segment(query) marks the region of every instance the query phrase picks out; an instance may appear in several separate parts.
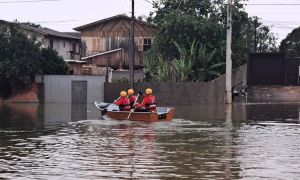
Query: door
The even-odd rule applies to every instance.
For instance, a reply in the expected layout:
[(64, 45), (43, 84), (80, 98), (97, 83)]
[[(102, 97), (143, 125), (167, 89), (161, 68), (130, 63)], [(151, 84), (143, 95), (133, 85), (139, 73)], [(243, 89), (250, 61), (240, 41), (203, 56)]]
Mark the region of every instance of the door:
[(72, 81), (72, 100), (71, 115), (72, 121), (85, 120), (87, 119), (87, 81)]

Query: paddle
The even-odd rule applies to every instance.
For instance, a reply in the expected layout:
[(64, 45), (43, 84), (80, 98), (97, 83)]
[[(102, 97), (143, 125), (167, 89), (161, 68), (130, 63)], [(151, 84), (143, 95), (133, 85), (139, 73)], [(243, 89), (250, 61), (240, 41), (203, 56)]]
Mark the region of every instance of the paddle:
[[(128, 120), (130, 118), (131, 114), (134, 110), (135, 109), (132, 109), (129, 114), (127, 118), (126, 119)], [(138, 99), (139, 95), (140, 94), (138, 94), (135, 101), (134, 102), (133, 107), (134, 107)]]
[[(96, 107), (97, 108), (101, 111), (102, 119), (103, 121), (104, 118), (103, 117), (106, 113), (108, 108), (111, 104), (106, 105), (108, 106), (102, 106), (104, 107), (99, 106), (99, 104), (95, 101), (94, 103)], [(114, 103), (120, 99), (121, 97), (121, 96), (115, 100), (114, 100), (113, 104)]]
[(115, 100), (114, 101), (113, 103), (117, 102), (121, 97), (121, 96)]

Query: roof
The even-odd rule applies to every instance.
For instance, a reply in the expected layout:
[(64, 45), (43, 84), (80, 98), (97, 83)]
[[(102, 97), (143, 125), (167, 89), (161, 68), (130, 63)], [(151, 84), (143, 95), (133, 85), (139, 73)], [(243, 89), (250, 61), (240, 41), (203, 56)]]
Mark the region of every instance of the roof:
[(100, 56), (111, 53), (115, 52), (120, 51), (123, 49), (121, 48), (117, 48), (119, 49), (110, 50), (112, 51), (107, 51), (99, 53), (85, 57), (81, 58), (81, 60), (85, 60), (90, 58)]
[(68, 33), (61, 32), (51, 29), (44, 27), (46, 28), (39, 28), (24, 24), (20, 23), (11, 22), (3, 20), (0, 20), (0, 22), (7, 24), (10, 24), (15, 25), (21, 28), (38, 33), (42, 34), (46, 36), (52, 36), (64, 38), (80, 40), (80, 36)]
[[(129, 17), (126, 15), (118, 15), (114, 16), (107, 18), (97, 21), (84, 25), (74, 28), (74, 30), (79, 31), (81, 31), (87, 28), (97, 25), (108, 22), (109, 21), (111, 21), (117, 19), (125, 19), (131, 21), (131, 17)], [(143, 24), (147, 26), (151, 26), (154, 27), (156, 26), (152, 24), (141, 20), (135, 19), (135, 23), (136, 22)]]
[(60, 37), (64, 38), (75, 39), (80, 40), (80, 36), (76, 36), (71, 34), (57, 31), (52, 29), (46, 28), (42, 28), (42, 32), (46, 34), (45, 35)]
[(80, 38), (81, 37), (81, 33), (79, 32), (64, 32), (64, 33), (72, 35)]

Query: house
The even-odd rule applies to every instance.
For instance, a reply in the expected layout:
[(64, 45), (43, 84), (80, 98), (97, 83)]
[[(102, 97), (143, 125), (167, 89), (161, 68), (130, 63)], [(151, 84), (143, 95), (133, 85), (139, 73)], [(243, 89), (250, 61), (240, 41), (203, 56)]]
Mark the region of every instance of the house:
[(48, 28), (44, 28), (32, 25), (28, 23), (17, 23), (0, 20), (0, 24), (6, 24), (17, 25), (15, 26), (19, 28), (29, 37), (33, 37), (34, 35), (37, 39), (37, 41), (41, 42), (43, 48), (50, 48), (56, 51), (57, 51), (58, 55), (62, 56), (64, 59), (68, 64), (70, 71), (71, 74), (81, 74), (81, 64), (85, 63), (84, 61), (80, 61), (81, 55), (80, 33), (69, 33), (59, 32)]
[[(131, 25), (131, 18), (125, 15), (119, 15), (104, 19), (88, 24), (78, 27), (73, 29), (81, 33), (81, 40), (83, 48), (82, 53), (82, 59), (88, 63), (98, 67), (104, 67), (108, 66), (114, 69), (129, 69), (129, 44)], [(153, 34), (155, 26), (149, 23), (139, 20), (135, 20), (135, 29), (134, 33), (135, 45), (135, 68), (143, 65), (143, 60), (145, 51), (149, 49), (153, 40)]]

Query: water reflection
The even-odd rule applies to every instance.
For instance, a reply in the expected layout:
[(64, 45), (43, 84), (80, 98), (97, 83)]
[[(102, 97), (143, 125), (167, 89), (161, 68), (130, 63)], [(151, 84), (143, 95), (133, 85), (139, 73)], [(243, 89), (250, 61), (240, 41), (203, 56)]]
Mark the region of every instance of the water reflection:
[(298, 147), (300, 143), (298, 126), (299, 122), (299, 104), (271, 104), (249, 105), (243, 104), (211, 106), (178, 106), (174, 120), (170, 122), (147, 123), (126, 121), (100, 120), (100, 114), (92, 104), (88, 104), (84, 112), (73, 114), (72, 104), (47, 104), (43, 105), (33, 104), (9, 104), (0, 106), (0, 178), (16, 179), (20, 178), (35, 179), (269, 179), (298, 179), (300, 167)]

